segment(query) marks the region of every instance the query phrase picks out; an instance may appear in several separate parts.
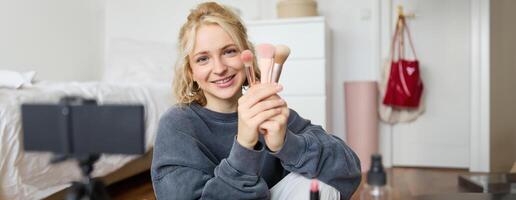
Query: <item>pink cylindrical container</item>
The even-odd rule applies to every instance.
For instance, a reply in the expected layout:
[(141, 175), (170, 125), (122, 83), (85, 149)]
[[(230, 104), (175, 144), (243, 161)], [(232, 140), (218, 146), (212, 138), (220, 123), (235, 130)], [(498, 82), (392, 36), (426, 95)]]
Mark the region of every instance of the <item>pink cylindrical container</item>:
[(368, 171), (371, 165), (370, 161), (371, 155), (378, 152), (379, 140), (378, 129), (379, 125), (377, 104), (378, 100), (377, 81), (351, 81), (344, 83), (345, 102), (346, 136), (347, 143), (358, 155), (361, 161), (361, 169), (363, 173)]

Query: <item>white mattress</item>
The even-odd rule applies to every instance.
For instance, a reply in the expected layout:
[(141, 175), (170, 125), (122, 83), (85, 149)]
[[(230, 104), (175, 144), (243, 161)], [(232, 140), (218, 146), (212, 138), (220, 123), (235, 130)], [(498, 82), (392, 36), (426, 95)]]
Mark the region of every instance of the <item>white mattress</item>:
[[(16, 90), (10, 89), (0, 89), (0, 199), (41, 199), (68, 186), (71, 181), (80, 179), (80, 171), (74, 161), (67, 161), (54, 165), (49, 165), (50, 153), (24, 152), (21, 142), (22, 136), (21, 129), (20, 104), (30, 102), (57, 102), (62, 96), (73, 95), (97, 99), (98, 103), (142, 103), (145, 107), (146, 139), (146, 149), (151, 148), (155, 139), (158, 122), (162, 113), (174, 103), (171, 93), (171, 88), (169, 84), (124, 84), (93, 82), (68, 82), (64, 83), (50, 82), (36, 84), (30, 87)], [(95, 165), (92, 175), (96, 177), (105, 175), (121, 167), (129, 161), (135, 158), (135, 156), (112, 155), (105, 155), (100, 158)]]

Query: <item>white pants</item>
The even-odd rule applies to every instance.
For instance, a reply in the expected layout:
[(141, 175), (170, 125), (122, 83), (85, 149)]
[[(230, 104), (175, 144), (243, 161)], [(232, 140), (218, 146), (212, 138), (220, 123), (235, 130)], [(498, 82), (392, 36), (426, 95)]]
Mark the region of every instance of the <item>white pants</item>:
[[(301, 200), (309, 200), (310, 190), (312, 180), (295, 173), (290, 173), (279, 182), (272, 188), (270, 189), (271, 195), (271, 200), (288, 200), (292, 199)], [(319, 191), (321, 200), (336, 200), (340, 199), (340, 195), (339, 191), (332, 187), (320, 181), (319, 182)]]

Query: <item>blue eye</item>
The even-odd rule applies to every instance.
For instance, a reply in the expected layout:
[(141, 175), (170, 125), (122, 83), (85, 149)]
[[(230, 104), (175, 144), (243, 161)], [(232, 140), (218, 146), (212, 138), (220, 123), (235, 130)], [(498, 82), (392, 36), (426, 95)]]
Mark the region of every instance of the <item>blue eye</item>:
[(208, 57), (206, 56), (200, 56), (202, 57), (198, 57), (196, 60), (196, 63), (202, 63), (207, 61), (208, 59)]
[(227, 55), (232, 56), (236, 55), (238, 51), (236, 49), (232, 48), (230, 49), (228, 49), (224, 51), (224, 55)]

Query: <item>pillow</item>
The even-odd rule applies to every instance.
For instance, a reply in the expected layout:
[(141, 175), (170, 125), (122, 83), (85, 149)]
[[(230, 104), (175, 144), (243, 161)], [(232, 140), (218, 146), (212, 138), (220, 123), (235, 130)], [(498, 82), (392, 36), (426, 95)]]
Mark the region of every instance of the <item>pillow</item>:
[(177, 56), (175, 45), (170, 43), (139, 40), (122, 38), (115, 38), (109, 41), (107, 52), (106, 64), (102, 79), (103, 81), (114, 82), (148, 82), (171, 83), (173, 77), (174, 65)]
[(33, 82), (34, 77), (36, 73), (35, 71), (31, 71), (22, 73), (14, 71), (6, 70), (0, 70), (0, 88), (4, 88), (17, 89), (22, 87), (23, 86), (31, 86)]

